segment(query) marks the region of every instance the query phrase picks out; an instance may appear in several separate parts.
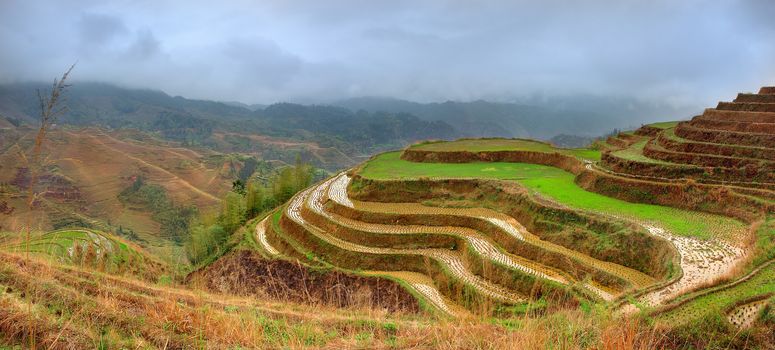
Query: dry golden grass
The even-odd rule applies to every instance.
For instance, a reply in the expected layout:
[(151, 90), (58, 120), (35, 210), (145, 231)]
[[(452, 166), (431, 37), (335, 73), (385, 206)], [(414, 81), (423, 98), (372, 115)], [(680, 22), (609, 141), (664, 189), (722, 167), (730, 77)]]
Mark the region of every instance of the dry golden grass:
[(0, 261), (0, 337), (3, 343), (46, 349), (113, 348), (329, 348), (333, 349), (368, 348), (501, 349), (588, 349), (637, 349), (654, 348), (656, 332), (634, 321), (621, 322), (611, 318), (607, 312), (564, 310), (542, 318), (523, 318), (500, 321), (472, 318), (455, 321), (401, 313), (386, 314), (382, 311), (365, 308), (338, 309), (321, 305), (309, 305), (208, 293), (180, 286), (162, 287), (129, 278), (106, 275), (88, 269), (59, 265), (2, 253)]

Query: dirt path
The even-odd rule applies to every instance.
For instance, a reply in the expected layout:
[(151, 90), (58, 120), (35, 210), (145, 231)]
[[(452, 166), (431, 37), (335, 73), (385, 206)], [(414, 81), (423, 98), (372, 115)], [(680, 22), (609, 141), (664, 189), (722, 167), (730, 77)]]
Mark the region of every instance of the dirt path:
[(280, 252), (272, 246), (270, 244), (267, 239), (266, 232), (266, 225), (268, 221), (269, 217), (268, 217), (259, 222), (256, 226), (256, 236), (257, 240), (261, 246), (265, 251), (271, 255), (275, 255), (276, 256), (280, 254)]
[[(133, 147), (140, 148), (148, 151), (157, 152), (163, 152), (175, 155), (179, 158), (197, 162), (200, 168), (205, 168), (199, 161), (203, 156), (195, 151), (190, 149), (168, 146), (158, 146), (152, 147), (134, 140), (129, 141), (117, 138), (105, 132), (99, 132), (99, 134), (117, 143), (119, 143)], [(177, 151), (180, 150), (193, 153), (194, 154), (184, 154)]]

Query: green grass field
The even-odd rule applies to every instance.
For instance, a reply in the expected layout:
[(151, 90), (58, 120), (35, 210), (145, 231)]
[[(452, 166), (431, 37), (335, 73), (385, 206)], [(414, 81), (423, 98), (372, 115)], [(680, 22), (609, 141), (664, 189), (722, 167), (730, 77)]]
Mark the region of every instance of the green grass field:
[(668, 121), (664, 122), (660, 122), (649, 124), (647, 125), (656, 128), (662, 129), (666, 129), (675, 127), (680, 121)]
[(366, 164), (360, 173), (363, 177), (374, 179), (400, 179), (426, 177), (435, 178), (481, 178), (517, 181), (532, 191), (571, 208), (604, 213), (656, 224), (678, 235), (691, 236), (707, 239), (720, 236), (726, 237), (743, 232), (747, 228), (742, 222), (722, 216), (655, 205), (632, 203), (620, 200), (584, 190), (574, 182), (574, 175), (558, 168), (540, 165), (523, 163), (463, 163), (459, 164), (445, 163), (418, 163), (400, 160), (400, 152), (389, 152), (377, 156)]
[(676, 165), (676, 164), (654, 159), (646, 157), (643, 153), (643, 150), (649, 139), (645, 139), (640, 141), (636, 142), (627, 148), (617, 151), (613, 152), (614, 155), (624, 159), (643, 163), (647, 163), (669, 165)]
[(437, 142), (423, 143), (411, 146), (412, 149), (428, 151), (444, 152), (463, 151), (477, 152), (490, 151), (498, 151), (517, 150), (543, 152), (551, 153), (556, 152), (584, 159), (595, 160), (600, 160), (602, 153), (598, 150), (594, 150), (582, 148), (576, 149), (570, 149), (556, 148), (549, 144), (532, 140), (514, 139), (495, 139), (466, 139), (449, 142)]

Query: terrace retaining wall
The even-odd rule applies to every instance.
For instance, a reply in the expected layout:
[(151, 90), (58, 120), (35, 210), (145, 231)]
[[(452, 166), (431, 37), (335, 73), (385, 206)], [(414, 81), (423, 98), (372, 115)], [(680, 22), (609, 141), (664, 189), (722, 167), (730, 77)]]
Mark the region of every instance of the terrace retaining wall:
[(703, 142), (748, 146), (757, 147), (775, 148), (775, 135), (747, 133), (719, 130), (712, 130), (694, 127), (688, 123), (679, 123), (675, 130), (675, 134), (683, 138)]
[[(739, 174), (752, 181), (756, 180), (766, 182), (775, 182), (775, 163), (766, 160), (762, 160), (721, 156), (712, 154), (694, 153), (678, 152), (664, 149), (660, 147), (660, 141), (652, 140), (647, 143), (643, 150), (643, 154), (649, 158), (679, 164), (690, 164), (705, 167), (737, 168), (728, 172), (733, 174), (740, 171), (743, 167), (753, 167), (754, 172), (747, 170), (743, 170)], [(768, 179), (769, 175), (773, 175), (773, 177)]]
[(732, 102), (718, 102), (716, 109), (718, 110), (739, 111), (762, 112), (775, 112), (775, 104), (761, 103), (754, 103)]
[(712, 154), (731, 157), (737, 157), (754, 158), (768, 160), (775, 160), (775, 149), (771, 149), (752, 147), (737, 146), (724, 144), (715, 144), (699, 142), (689, 140), (681, 141), (672, 139), (661, 133), (657, 138), (658, 144), (666, 149), (678, 152)]
[(485, 162), (519, 162), (551, 166), (559, 168), (570, 172), (574, 174), (579, 174), (584, 168), (584, 163), (575, 157), (562, 154), (557, 152), (551, 153), (528, 151), (495, 151), (477, 152), (461, 151), (439, 152), (408, 149), (401, 154), (401, 159), (414, 162), (463, 163), (474, 162), (478, 161)]

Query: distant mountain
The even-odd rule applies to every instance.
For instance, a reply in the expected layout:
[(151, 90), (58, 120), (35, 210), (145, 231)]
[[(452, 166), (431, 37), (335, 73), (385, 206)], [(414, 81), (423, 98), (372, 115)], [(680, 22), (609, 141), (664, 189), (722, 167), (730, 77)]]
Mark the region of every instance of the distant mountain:
[(462, 135), (445, 121), (426, 121), (407, 113), (375, 112), (371, 113), (363, 111), (355, 112), (340, 107), (313, 105), (309, 106), (287, 103), (277, 103), (255, 113), (276, 124), (282, 124), (285, 128), (306, 130), (310, 132), (322, 133), (346, 140), (358, 147), (386, 146), (400, 144), (404, 145), (415, 141), (429, 139), (453, 139)]
[[(308, 105), (289, 103), (278, 103), (270, 105), (248, 105), (236, 102), (220, 102), (173, 97), (161, 91), (142, 89), (129, 89), (103, 83), (77, 82), (66, 91), (68, 111), (59, 118), (59, 123), (80, 126), (98, 126), (112, 129), (132, 128), (155, 133), (162, 137), (188, 145), (206, 146), (223, 152), (260, 152), (265, 157), (266, 148), (255, 137), (249, 141), (238, 136), (260, 135), (305, 143), (336, 150), (351, 158), (347, 163), (382, 150), (401, 147), (415, 141), (429, 139), (450, 139), (462, 137), (521, 137), (548, 140), (560, 134), (583, 137), (591, 137), (607, 133), (615, 128), (626, 129), (656, 120), (679, 119), (690, 115), (690, 111), (678, 110), (668, 106), (643, 103), (631, 98), (601, 97), (580, 95), (564, 97), (540, 96), (513, 103), (492, 102), (480, 100), (469, 102), (418, 103), (398, 99), (366, 97), (348, 99), (325, 105)], [(0, 86), (0, 116), (5, 117), (4, 128), (11, 121), (34, 122), (38, 113), (36, 90), (49, 88), (47, 84), (19, 83)], [(291, 152), (299, 152), (286, 142), (275, 140), (274, 159), (292, 159)], [(310, 159), (330, 168), (339, 167), (344, 163), (324, 161), (310, 153)]]
[[(160, 91), (141, 89), (128, 89), (102, 83), (75, 83), (66, 92), (67, 111), (60, 118), (60, 122), (75, 125), (101, 125), (115, 127), (151, 123), (162, 113), (186, 115), (193, 118), (212, 119), (234, 119), (250, 117), (251, 111), (245, 108), (231, 106), (218, 102), (186, 99), (182, 97), (172, 97)], [(36, 91), (49, 89), (49, 85), (34, 83), (17, 83), (19, 84), (0, 85), (0, 114), (32, 122), (38, 113), (38, 107)]]
[(577, 95), (564, 97), (539, 97), (522, 100), (518, 103), (508, 103), (490, 102), (481, 100), (469, 102), (418, 103), (390, 98), (368, 97), (353, 98), (334, 102), (333, 105), (344, 107), (354, 111), (361, 110), (372, 112), (383, 111), (393, 113), (405, 112), (415, 115), (425, 120), (439, 120), (449, 123), (465, 136), (475, 137), (480, 136), (527, 137), (547, 140), (559, 134), (586, 136), (596, 136), (616, 128), (623, 129), (662, 119), (679, 119), (701, 110), (689, 108), (679, 109), (664, 105), (658, 105), (641, 102), (633, 98), (605, 97)]
[[(342, 107), (280, 103), (267, 106), (246, 105), (172, 97), (161, 91), (120, 88), (109, 83), (74, 83), (66, 92), (66, 112), (58, 118), (58, 123), (79, 126), (96, 126), (111, 129), (131, 128), (155, 133), (164, 138), (191, 146), (202, 146), (225, 152), (251, 153), (268, 159), (291, 160), (300, 153), (317, 166), (334, 169), (352, 165), (359, 159), (383, 150), (399, 148), (416, 141), (428, 139), (450, 139), (460, 137), (461, 133), (444, 121), (429, 121), (404, 112), (354, 112)], [(20, 83), (0, 86), (0, 117), (4, 117), (0, 127), (5, 126), (12, 121), (35, 123), (38, 113), (37, 90), (47, 90), (47, 84)]]
[(560, 134), (555, 136), (548, 140), (549, 142), (557, 147), (564, 148), (579, 148), (588, 146), (598, 138), (582, 136), (574, 135)]
[(266, 108), (268, 106), (264, 104), (246, 104), (241, 102), (233, 101), (223, 101), (224, 104), (235, 107), (239, 107), (251, 110), (251, 111), (255, 111)]

